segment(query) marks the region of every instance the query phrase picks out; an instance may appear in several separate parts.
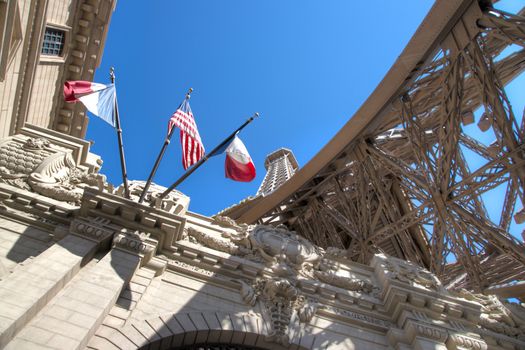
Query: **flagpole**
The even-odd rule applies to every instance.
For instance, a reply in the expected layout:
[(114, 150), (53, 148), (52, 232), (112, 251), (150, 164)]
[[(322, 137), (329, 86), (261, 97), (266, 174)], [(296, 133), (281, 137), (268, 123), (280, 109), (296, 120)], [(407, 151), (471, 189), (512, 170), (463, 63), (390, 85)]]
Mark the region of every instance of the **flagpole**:
[(259, 116), (259, 113), (255, 113), (253, 116), (248, 119), (239, 127), (210, 152), (209, 154), (204, 156), (193, 166), (187, 171), (157, 198), (151, 204), (152, 208), (155, 204), (155, 202), (160, 201), (165, 197), (203, 164), (219, 150), (234, 138), (238, 132), (239, 132), (255, 119), (255, 118)]
[[(142, 203), (144, 200), (151, 183), (156, 172), (164, 155), (166, 149), (169, 144), (175, 129), (175, 126), (172, 127), (165, 139), (164, 143), (161, 149), (152, 169), (139, 199), (138, 203)], [(193, 92), (193, 88), (190, 88), (185, 98), (188, 99), (191, 97), (191, 93)]]
[[(124, 187), (125, 197), (129, 199), (130, 197), (129, 189), (128, 184), (127, 173), (125, 160), (123, 143), (122, 138), (122, 130), (121, 128), (118, 107), (116, 92), (115, 93), (115, 99), (114, 110), (116, 127), (119, 150), (121, 165), (121, 169)], [(110, 67), (110, 80), (113, 85), (115, 81), (114, 67)]]

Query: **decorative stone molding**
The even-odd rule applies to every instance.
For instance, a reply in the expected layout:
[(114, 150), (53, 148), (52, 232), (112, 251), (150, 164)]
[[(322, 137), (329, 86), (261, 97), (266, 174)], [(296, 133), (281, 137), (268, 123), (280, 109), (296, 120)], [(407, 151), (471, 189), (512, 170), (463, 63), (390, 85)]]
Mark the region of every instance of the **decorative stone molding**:
[(443, 287), (438, 278), (433, 274), (424, 268), (411, 262), (392, 257), (388, 257), (383, 254), (376, 254), (373, 259), (372, 265), (377, 269), (383, 279), (391, 279), (399, 281), (415, 287), (436, 291), (442, 291)]
[[(190, 200), (187, 196), (176, 190), (174, 190), (161, 200), (158, 197), (167, 189), (164, 187), (153, 183), (152, 182), (144, 199), (144, 204), (149, 204), (154, 203), (154, 208), (161, 209), (166, 212), (179, 215), (184, 215), (188, 209)], [(129, 184), (130, 199), (137, 202), (142, 194), (146, 183), (145, 181), (131, 180)], [(124, 195), (124, 186), (122, 185), (116, 189), (116, 194), (123, 197)]]
[(240, 293), (243, 300), (248, 305), (255, 306), (256, 302), (260, 301), (269, 320), (271, 330), (266, 337), (266, 341), (278, 343), (285, 346), (289, 345), (289, 341), (288, 330), (293, 314), (297, 313), (300, 322), (308, 323), (314, 315), (318, 307), (317, 303), (300, 295), (293, 282), (286, 279), (278, 278), (274, 278), (266, 280), (260, 279), (251, 286), (240, 280), (238, 281), (241, 285)]
[(104, 242), (112, 238), (116, 231), (112, 229), (105, 227), (105, 225), (109, 224), (109, 220), (101, 218), (93, 218), (89, 219), (77, 218), (71, 222), (70, 229), (71, 233), (95, 242), (100, 243)]
[[(261, 225), (253, 226), (234, 226), (236, 233), (225, 233), (221, 236), (213, 235), (207, 232), (191, 227), (186, 228), (189, 240), (203, 245), (212, 249), (239, 256), (257, 263), (262, 263), (276, 276), (282, 277), (294, 281), (300, 278), (312, 279), (347, 290), (359, 292), (376, 296), (379, 289), (370, 282), (361, 279), (338, 275), (339, 266), (337, 262), (325, 258), (325, 251), (294, 232), (289, 231), (283, 227), (276, 227)], [(224, 219), (222, 223), (226, 222), (230, 228), (233, 224)]]
[(212, 224), (213, 224), (226, 228), (231, 228), (235, 230), (235, 231), (242, 232), (247, 230), (248, 229), (248, 225), (243, 223), (239, 224), (237, 224), (234, 220), (226, 216), (216, 215), (212, 217)]
[(173, 244), (182, 238), (186, 220), (183, 216), (178, 215), (137, 203), (131, 200), (93, 188), (85, 188), (81, 203), (79, 215), (85, 217), (89, 216), (96, 217), (102, 217), (110, 220), (112, 224), (126, 228), (128, 232), (148, 232), (150, 238), (157, 242), (158, 246), (168, 249), (172, 249)]
[(405, 324), (404, 328), (411, 342), (417, 337), (428, 339), (439, 343), (443, 343), (447, 340), (448, 334), (446, 329), (418, 321), (410, 319), (408, 319)]
[(95, 173), (99, 170), (91, 164), (87, 167), (78, 161), (86, 162), (88, 158), (87, 150), (89, 146), (85, 141), (79, 141), (76, 145), (71, 137), (66, 142), (57, 138), (54, 132), (31, 126), (22, 129), (22, 134), (13, 136), (0, 141), (0, 181), (13, 186), (38, 193), (44, 196), (69, 203), (79, 204), (84, 188), (88, 186), (94, 186), (102, 190), (108, 187), (105, 176)]
[(478, 325), (480, 327), (494, 332), (500, 334), (515, 338), (521, 341), (525, 341), (525, 309), (522, 305), (507, 303), (503, 303), (494, 295), (490, 295), (476, 294), (462, 289), (454, 292), (458, 296), (465, 299), (479, 303), (482, 307)]
[(463, 335), (453, 333), (449, 335), (446, 343), (447, 347), (452, 350), (484, 350), (488, 349), (487, 343), (481, 339), (479, 339)]
[(340, 308), (329, 306), (323, 306), (318, 309), (320, 314), (334, 315), (357, 321), (363, 323), (371, 325), (380, 326), (382, 330), (388, 329), (392, 327), (392, 324), (388, 321), (374, 317), (361, 313)]
[(135, 255), (139, 255), (142, 259), (141, 266), (143, 266), (149, 262), (153, 257), (155, 253), (158, 242), (150, 238), (148, 233), (136, 231), (135, 232), (131, 232), (126, 229), (124, 229), (114, 236), (112, 246), (113, 248), (122, 250)]
[(204, 233), (192, 227), (188, 227), (186, 231), (188, 237), (190, 241), (198, 243), (213, 249), (233, 255), (237, 255), (241, 253), (241, 247), (228, 240), (223, 239), (210, 235)]

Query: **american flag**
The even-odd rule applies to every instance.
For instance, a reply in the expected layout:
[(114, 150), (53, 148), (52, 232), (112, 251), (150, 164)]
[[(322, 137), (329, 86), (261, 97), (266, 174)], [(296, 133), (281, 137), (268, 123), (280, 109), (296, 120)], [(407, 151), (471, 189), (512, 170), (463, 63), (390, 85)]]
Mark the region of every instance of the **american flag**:
[(183, 166), (185, 170), (200, 160), (203, 156), (205, 152), (190, 106), (188, 97), (186, 97), (174, 114), (171, 117), (168, 126), (168, 132), (169, 134), (174, 126), (180, 128), (180, 137), (182, 148), (182, 158)]

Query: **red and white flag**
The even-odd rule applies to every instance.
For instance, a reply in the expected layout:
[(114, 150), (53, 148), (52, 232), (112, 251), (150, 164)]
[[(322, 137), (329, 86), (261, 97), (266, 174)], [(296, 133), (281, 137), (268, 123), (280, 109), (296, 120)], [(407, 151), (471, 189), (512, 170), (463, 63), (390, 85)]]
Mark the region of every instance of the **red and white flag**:
[(95, 115), (101, 118), (114, 127), (115, 127), (114, 113), (116, 97), (116, 90), (114, 84), (107, 85), (85, 81), (66, 81), (64, 84), (64, 98), (66, 102), (74, 103), (79, 101), (83, 103), (88, 110)]
[(185, 170), (200, 160), (204, 156), (205, 150), (200, 137), (190, 106), (188, 97), (187, 96), (176, 111), (171, 117), (168, 126), (168, 134), (171, 132), (173, 127), (178, 127), (180, 130), (180, 138), (182, 149), (182, 158), (183, 166)]
[(225, 175), (226, 177), (236, 181), (247, 182), (251, 181), (256, 177), (256, 172), (254, 164), (243, 142), (242, 142), (236, 135), (225, 151), (226, 155), (225, 164)]

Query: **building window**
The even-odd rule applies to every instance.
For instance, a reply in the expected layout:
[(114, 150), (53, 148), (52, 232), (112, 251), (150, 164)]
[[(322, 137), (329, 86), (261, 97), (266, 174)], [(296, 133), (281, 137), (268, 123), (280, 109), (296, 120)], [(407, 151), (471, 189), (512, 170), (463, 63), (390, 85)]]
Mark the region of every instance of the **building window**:
[(42, 52), (43, 55), (57, 56), (61, 56), (64, 47), (65, 37), (65, 32), (54, 28), (46, 27), (42, 48)]

